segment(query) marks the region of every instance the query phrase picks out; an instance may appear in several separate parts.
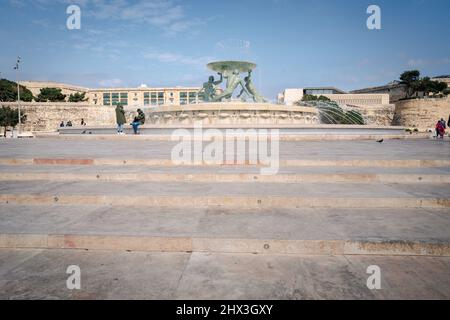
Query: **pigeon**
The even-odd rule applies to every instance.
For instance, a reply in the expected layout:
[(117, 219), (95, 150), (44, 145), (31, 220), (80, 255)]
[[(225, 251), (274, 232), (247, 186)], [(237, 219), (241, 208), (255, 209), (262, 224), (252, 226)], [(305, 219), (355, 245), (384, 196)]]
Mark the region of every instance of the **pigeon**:
[(80, 134), (86, 134), (86, 130), (85, 130)]
[(382, 143), (384, 142), (384, 139), (379, 140), (377, 142), (381, 144)]

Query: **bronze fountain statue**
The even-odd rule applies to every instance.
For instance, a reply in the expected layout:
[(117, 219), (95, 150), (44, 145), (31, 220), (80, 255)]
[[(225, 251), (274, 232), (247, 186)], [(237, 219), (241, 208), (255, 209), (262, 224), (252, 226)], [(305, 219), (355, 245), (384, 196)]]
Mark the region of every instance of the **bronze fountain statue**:
[[(243, 61), (223, 61), (219, 62), (214, 62), (207, 65), (212, 70), (218, 73), (221, 79), (216, 82), (214, 76), (210, 76), (209, 81), (204, 83), (202, 88), (198, 94), (203, 97), (203, 102), (221, 102), (230, 101), (234, 93), (238, 87), (241, 87), (241, 91), (237, 97), (242, 99), (240, 100), (245, 102), (247, 97), (251, 98), (254, 102), (261, 103), (268, 102), (259, 93), (253, 84), (251, 75), (254, 68), (256, 68), (256, 64)], [(223, 81), (226, 78), (226, 87), (223, 91), (218, 87)], [(241, 80), (240, 73), (248, 73), (244, 80)]]

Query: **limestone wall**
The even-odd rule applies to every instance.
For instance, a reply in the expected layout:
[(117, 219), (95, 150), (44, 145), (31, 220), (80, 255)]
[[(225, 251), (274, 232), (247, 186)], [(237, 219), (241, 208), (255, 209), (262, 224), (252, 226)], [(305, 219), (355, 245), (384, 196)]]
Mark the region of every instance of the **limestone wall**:
[(450, 97), (442, 99), (421, 99), (398, 101), (396, 104), (394, 120), (394, 125), (399, 125), (413, 128), (417, 128), (420, 130), (425, 130), (429, 128), (434, 128), (437, 121), (441, 118), (443, 118), (447, 121), (450, 114)]
[[(316, 123), (315, 111), (280, 105), (265, 104), (261, 105), (233, 103), (229, 106), (218, 107), (213, 105), (199, 105), (174, 107), (144, 108), (147, 118), (148, 124), (173, 124), (178, 123), (183, 124), (197, 120), (213, 124), (229, 124), (233, 123), (242, 124), (309, 124)], [(42, 132), (56, 131), (62, 121), (66, 122), (70, 120), (74, 126), (79, 126), (83, 117), (88, 126), (115, 126), (115, 107), (99, 106), (87, 103), (21, 103), (21, 108), (27, 116), (27, 120), (21, 129), (25, 131), (38, 131)], [(430, 106), (425, 108), (431, 115), (424, 116), (422, 107), (399, 106), (396, 111), (400, 120), (393, 124), (411, 126), (415, 122), (417, 110), (421, 110), (420, 119), (424, 118), (429, 119), (424, 127), (430, 127), (437, 117), (443, 117), (447, 119), (449, 114), (449, 102), (447, 99), (447, 112), (443, 106), (435, 108)], [(366, 120), (366, 124), (371, 125), (388, 126), (392, 124), (394, 116), (394, 105), (367, 106), (359, 105), (350, 105), (349, 108), (359, 110)], [(136, 107), (130, 106), (125, 108), (127, 120), (131, 122), (136, 114)], [(0, 103), (0, 106), (9, 106), (17, 109), (17, 103)], [(442, 101), (437, 101), (438, 105), (443, 105)], [(441, 113), (436, 111), (442, 109)]]
[[(70, 120), (75, 125), (80, 125), (82, 118), (88, 125), (99, 126), (104, 125), (115, 126), (115, 107), (97, 106), (85, 103), (21, 103), (21, 111), (27, 115), (27, 120), (22, 128), (26, 131), (38, 131), (42, 132), (49, 131), (56, 131), (62, 121), (66, 122)], [(127, 111), (127, 120), (131, 121), (134, 117), (134, 108)], [(0, 107), (5, 106), (9, 106), (13, 108), (17, 108), (17, 103), (6, 103), (0, 102)]]
[(390, 126), (393, 124), (395, 108), (395, 104), (384, 104), (382, 105), (369, 105), (371, 106), (363, 105), (347, 105), (346, 109), (358, 111), (364, 118), (367, 125)]

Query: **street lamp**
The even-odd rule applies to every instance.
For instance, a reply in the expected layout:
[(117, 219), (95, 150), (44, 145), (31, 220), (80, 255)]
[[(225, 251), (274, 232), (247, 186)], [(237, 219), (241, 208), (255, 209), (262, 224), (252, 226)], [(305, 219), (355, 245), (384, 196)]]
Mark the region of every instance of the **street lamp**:
[(17, 84), (18, 98), (17, 103), (18, 101), (18, 116), (19, 118), (18, 135), (20, 134), (21, 126), (21, 117), (20, 98), (20, 94), (19, 75), (19, 66), (22, 58), (18, 57), (17, 60), (14, 70), (17, 70)]

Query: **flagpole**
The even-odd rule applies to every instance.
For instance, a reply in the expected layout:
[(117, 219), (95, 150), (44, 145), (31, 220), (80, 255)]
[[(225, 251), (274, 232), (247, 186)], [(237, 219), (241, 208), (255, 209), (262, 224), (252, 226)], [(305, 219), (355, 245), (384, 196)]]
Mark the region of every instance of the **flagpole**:
[(18, 136), (21, 132), (21, 115), (20, 98), (20, 94), (19, 75), (19, 71), (20, 57), (18, 57), (17, 62), (15, 68), (17, 71), (17, 86), (18, 96), (17, 100), (18, 110), (18, 118), (19, 116), (18, 123)]

